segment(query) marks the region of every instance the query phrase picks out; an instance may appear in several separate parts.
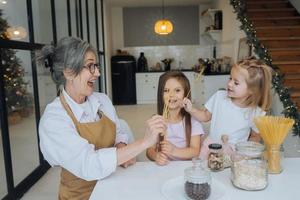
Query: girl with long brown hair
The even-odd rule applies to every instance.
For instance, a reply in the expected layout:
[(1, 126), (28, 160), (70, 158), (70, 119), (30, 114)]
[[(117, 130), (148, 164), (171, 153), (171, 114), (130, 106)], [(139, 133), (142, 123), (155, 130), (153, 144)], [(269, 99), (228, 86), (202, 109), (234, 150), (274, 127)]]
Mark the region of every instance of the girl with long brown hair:
[[(158, 114), (163, 115), (167, 106), (167, 113), (166, 118), (168, 124), (166, 133), (164, 135), (164, 140), (158, 142), (158, 144), (147, 149), (147, 155), (149, 159), (155, 161), (159, 165), (166, 165), (171, 160), (185, 160), (190, 159), (199, 155), (200, 147), (200, 135), (204, 134), (204, 132), (201, 124), (196, 120), (187, 112), (186, 112), (182, 106), (182, 100), (186, 97), (190, 99), (191, 98), (189, 81), (183, 73), (178, 71), (169, 71), (160, 76), (157, 97), (157, 110)], [(160, 145), (160, 149), (156, 147)]]

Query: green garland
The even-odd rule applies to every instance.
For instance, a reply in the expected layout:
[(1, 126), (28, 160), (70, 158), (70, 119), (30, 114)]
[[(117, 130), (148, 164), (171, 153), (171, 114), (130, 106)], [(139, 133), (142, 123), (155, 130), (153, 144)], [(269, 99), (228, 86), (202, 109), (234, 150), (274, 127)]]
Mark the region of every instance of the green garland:
[(297, 106), (291, 101), (289, 89), (283, 85), (283, 76), (280, 72), (277, 66), (272, 64), (272, 59), (268, 53), (268, 51), (265, 47), (259, 40), (256, 35), (256, 31), (253, 25), (249, 20), (246, 14), (246, 0), (230, 0), (230, 4), (232, 5), (234, 9), (237, 14), (237, 19), (243, 24), (239, 27), (246, 33), (248, 42), (254, 48), (254, 52), (270, 66), (274, 69), (275, 73), (272, 79), (272, 83), (273, 87), (278, 94), (281, 102), (283, 103), (284, 110), (282, 112), (286, 117), (293, 118), (295, 122), (293, 129), (294, 135), (300, 136), (300, 118), (299, 114), (297, 110)]

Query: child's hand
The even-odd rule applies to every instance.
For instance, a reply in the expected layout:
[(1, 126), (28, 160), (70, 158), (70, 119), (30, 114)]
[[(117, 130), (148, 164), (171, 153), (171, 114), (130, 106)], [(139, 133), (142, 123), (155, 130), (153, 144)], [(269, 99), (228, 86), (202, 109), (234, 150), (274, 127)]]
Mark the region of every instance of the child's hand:
[(163, 165), (167, 165), (169, 162), (168, 156), (161, 152), (157, 152), (155, 160), (156, 164), (163, 166)]
[(191, 99), (185, 98), (184, 98), (182, 102), (182, 106), (186, 111), (190, 113), (191, 112), (193, 108), (192, 103), (190, 100)]
[(173, 155), (174, 150), (176, 147), (172, 144), (166, 140), (162, 140), (164, 141), (160, 142), (161, 146), (161, 152), (165, 154), (170, 157), (174, 156)]

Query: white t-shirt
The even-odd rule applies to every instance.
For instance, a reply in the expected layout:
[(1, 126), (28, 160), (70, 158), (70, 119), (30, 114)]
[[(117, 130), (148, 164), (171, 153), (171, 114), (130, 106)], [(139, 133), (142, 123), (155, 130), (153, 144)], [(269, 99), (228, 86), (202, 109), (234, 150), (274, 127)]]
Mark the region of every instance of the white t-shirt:
[(227, 92), (224, 90), (220, 90), (215, 93), (207, 102), (205, 105), (206, 109), (212, 114), (209, 136), (214, 142), (221, 143), (221, 137), (224, 133), (229, 136), (229, 143), (234, 144), (243, 141), (247, 141), (250, 134), (251, 129), (256, 132), (259, 132), (255, 125), (253, 121), (254, 117), (258, 116), (262, 116), (267, 113), (258, 107), (254, 108), (242, 108), (235, 105), (227, 95)]
[[(52, 103), (48, 104), (40, 121), (39, 127), (40, 145), (43, 155), (50, 165), (54, 166), (55, 165), (61, 166), (77, 176), (85, 180), (97, 180), (106, 177), (116, 170), (117, 162), (116, 148), (115, 147), (96, 150), (93, 144), (89, 144), (87, 140), (83, 138), (79, 135), (73, 122), (62, 105), (58, 96)], [(95, 92), (91, 95), (87, 97), (87, 101), (82, 104), (78, 104), (63, 90), (63, 94), (68, 104), (77, 120), (82, 123), (93, 122), (99, 120), (98, 110), (102, 111), (106, 116), (116, 124), (116, 143), (122, 142), (127, 143), (127, 134), (122, 131), (120, 125), (116, 112), (109, 98), (104, 94)]]
[[(168, 123), (167, 130), (167, 140), (177, 147), (180, 148), (185, 148), (186, 146), (186, 136), (185, 131), (184, 120), (179, 121), (181, 122), (175, 123)], [(191, 136), (201, 135), (205, 133), (204, 132), (201, 123), (193, 118), (192, 116), (191, 118)]]

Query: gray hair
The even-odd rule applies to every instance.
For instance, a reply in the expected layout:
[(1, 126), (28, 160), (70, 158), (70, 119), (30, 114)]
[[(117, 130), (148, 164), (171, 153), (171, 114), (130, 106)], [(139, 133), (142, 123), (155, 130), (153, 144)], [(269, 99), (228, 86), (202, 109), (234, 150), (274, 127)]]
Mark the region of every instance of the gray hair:
[(64, 37), (58, 41), (57, 46), (49, 45), (44, 46), (41, 50), (37, 52), (36, 60), (40, 65), (44, 65), (46, 68), (50, 68), (51, 75), (54, 82), (58, 85), (65, 85), (66, 80), (63, 73), (64, 69), (70, 69), (72, 73), (76, 76), (80, 73), (83, 68), (85, 54), (89, 51), (93, 52), (97, 59), (97, 53), (93, 46), (88, 43), (89, 42), (84, 41), (79, 38), (71, 37)]

